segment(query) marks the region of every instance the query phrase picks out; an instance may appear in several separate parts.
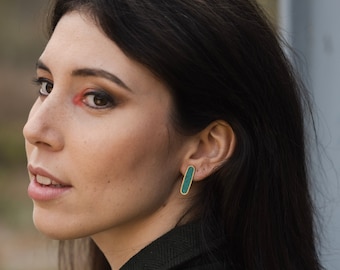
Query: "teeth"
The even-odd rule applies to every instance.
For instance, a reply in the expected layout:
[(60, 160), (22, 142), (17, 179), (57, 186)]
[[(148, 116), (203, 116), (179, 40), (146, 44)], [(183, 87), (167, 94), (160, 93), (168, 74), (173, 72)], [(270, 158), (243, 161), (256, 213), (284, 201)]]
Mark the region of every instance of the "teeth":
[(46, 177), (38, 175), (36, 175), (36, 178), (37, 182), (43, 185), (50, 185), (52, 184), (52, 180)]
[(42, 185), (46, 186), (50, 186), (51, 185), (55, 187), (62, 187), (64, 186), (59, 183), (46, 177), (40, 175), (36, 175), (36, 181)]

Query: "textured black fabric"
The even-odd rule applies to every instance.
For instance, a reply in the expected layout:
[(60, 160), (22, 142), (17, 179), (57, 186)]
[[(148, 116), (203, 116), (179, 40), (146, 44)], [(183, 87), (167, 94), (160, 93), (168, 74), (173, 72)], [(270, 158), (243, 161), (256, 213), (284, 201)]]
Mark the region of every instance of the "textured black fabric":
[[(213, 242), (214, 249), (206, 247), (210, 245), (203, 244), (201, 232), (199, 223), (195, 223), (177, 227), (168, 233), (158, 239), (143, 249), (128, 261), (120, 270), (216, 270), (229, 269), (220, 255), (217, 255), (224, 253), (217, 247), (221, 246), (216, 242), (219, 240)], [(208, 248), (211, 252), (206, 251)]]

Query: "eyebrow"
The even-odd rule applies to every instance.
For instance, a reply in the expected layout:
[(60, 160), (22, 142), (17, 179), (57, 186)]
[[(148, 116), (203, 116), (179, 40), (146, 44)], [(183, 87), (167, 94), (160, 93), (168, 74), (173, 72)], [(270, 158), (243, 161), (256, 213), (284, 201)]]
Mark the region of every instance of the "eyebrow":
[[(98, 77), (106, 79), (129, 91), (131, 91), (131, 90), (120, 78), (113, 74), (102, 69), (92, 68), (81, 68), (72, 71), (72, 76), (81, 77)], [(44, 70), (50, 73), (51, 73), (50, 69), (40, 60), (38, 60), (36, 64), (36, 68)]]
[(36, 64), (36, 69), (41, 69), (46, 71), (50, 73), (51, 73), (50, 69), (40, 60), (38, 60)]

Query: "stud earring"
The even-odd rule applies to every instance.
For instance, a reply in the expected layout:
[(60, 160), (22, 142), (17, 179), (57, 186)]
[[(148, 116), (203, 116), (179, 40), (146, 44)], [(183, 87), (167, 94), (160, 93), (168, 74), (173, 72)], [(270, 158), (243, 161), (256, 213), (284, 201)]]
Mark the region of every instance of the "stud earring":
[(195, 171), (195, 167), (191, 165), (189, 165), (184, 175), (181, 186), (180, 193), (183, 195), (187, 195), (189, 192), (193, 179)]

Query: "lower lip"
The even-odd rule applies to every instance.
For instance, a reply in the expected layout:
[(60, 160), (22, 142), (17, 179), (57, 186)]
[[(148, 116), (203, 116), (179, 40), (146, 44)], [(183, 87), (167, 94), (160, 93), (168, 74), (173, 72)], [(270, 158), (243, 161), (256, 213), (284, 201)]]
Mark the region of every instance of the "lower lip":
[(28, 188), (28, 194), (30, 198), (36, 201), (47, 201), (54, 200), (61, 197), (61, 196), (67, 192), (72, 188), (71, 186), (61, 187), (46, 186), (39, 184), (36, 180), (32, 180), (29, 185)]

